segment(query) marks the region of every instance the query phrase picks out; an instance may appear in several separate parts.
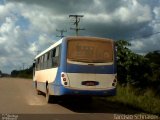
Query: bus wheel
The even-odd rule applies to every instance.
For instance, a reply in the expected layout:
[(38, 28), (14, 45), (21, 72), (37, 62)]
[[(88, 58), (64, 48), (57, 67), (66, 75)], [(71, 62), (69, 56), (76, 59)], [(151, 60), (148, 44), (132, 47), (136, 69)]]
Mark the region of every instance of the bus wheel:
[(36, 89), (37, 95), (42, 95), (42, 92)]
[(52, 103), (52, 95), (49, 95), (49, 90), (47, 85), (46, 92), (46, 102), (48, 103)]
[(35, 81), (35, 86), (37, 95), (42, 95), (42, 92), (41, 91), (37, 89), (37, 81)]

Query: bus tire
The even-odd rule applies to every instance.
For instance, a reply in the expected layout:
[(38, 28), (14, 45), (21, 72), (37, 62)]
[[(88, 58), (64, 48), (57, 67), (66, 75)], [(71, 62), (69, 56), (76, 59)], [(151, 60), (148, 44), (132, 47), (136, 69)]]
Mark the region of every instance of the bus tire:
[(38, 95), (42, 95), (42, 92), (40, 90), (36, 90), (37, 94)]
[(42, 92), (41, 91), (37, 89), (37, 81), (35, 81), (35, 86), (37, 95), (42, 95)]
[(49, 90), (47, 85), (46, 92), (46, 102), (48, 103), (52, 103), (52, 95), (49, 94)]

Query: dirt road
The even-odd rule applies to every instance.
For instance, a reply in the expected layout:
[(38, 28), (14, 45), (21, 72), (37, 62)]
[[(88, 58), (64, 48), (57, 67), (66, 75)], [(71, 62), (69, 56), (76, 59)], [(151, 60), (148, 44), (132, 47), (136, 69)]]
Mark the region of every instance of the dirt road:
[(130, 109), (129, 109), (123, 106), (119, 106), (115, 105), (112, 103), (105, 102), (100, 99), (98, 100), (93, 100), (92, 104), (90, 105), (82, 103), (71, 102), (65, 102), (65, 100), (58, 101), (57, 103), (49, 104), (46, 103), (45, 98), (43, 95), (37, 95), (32, 85), (32, 80), (27, 79), (13, 78), (0, 78), (0, 115), (1, 113), (0, 120), (2, 117), (2, 119), (6, 117), (17, 117), (13, 115), (18, 115), (18, 120), (21, 119), (30, 119), (32, 118), (42, 120), (40, 119), (44, 119), (63, 120), (110, 120), (117, 119), (114, 117), (118, 117), (115, 115), (128, 114), (138, 114), (140, 113), (134, 110)]

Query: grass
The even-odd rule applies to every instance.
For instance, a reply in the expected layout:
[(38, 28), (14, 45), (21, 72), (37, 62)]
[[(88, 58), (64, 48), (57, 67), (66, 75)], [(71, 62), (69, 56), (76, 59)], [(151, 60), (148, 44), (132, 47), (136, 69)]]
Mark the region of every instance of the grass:
[(160, 115), (160, 97), (155, 95), (153, 91), (150, 89), (144, 90), (146, 91), (141, 91), (140, 89), (136, 89), (131, 87), (124, 87), (118, 86), (117, 89), (117, 94), (116, 96), (107, 98), (107, 100), (114, 102), (119, 102), (124, 104), (125, 105), (135, 108), (142, 110), (145, 112), (153, 114), (157, 114)]

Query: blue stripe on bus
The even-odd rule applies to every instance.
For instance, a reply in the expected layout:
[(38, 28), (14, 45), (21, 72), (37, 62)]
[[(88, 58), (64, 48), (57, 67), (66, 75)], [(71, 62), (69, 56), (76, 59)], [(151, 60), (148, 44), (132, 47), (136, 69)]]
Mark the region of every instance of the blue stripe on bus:
[[(62, 87), (64, 86), (57, 86), (61, 88), (57, 88), (59, 92), (59, 95), (88, 95), (103, 96), (111, 96), (116, 94), (116, 88), (111, 89), (107, 90), (78, 90)], [(55, 91), (57, 91), (56, 89)]]
[(101, 66), (95, 66), (83, 65), (71, 64), (67, 64), (67, 71), (65, 72), (74, 73), (89, 73), (104, 74), (112, 74), (116, 71), (114, 71), (114, 66), (113, 65)]

